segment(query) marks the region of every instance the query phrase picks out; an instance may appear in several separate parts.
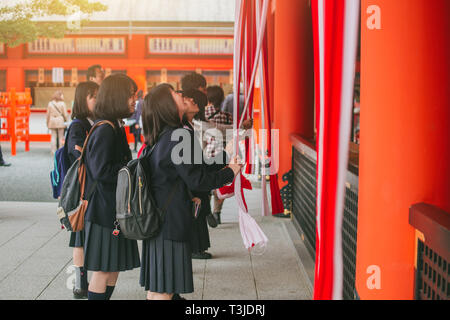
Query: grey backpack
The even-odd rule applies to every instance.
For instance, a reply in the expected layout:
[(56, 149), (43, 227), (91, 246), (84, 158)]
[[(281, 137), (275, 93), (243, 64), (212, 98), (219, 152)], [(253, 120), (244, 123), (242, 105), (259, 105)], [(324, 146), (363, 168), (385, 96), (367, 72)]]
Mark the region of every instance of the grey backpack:
[(114, 234), (117, 235), (119, 231), (118, 227), (120, 224), (120, 232), (123, 232), (124, 237), (133, 240), (141, 240), (153, 238), (159, 234), (164, 220), (165, 212), (176, 190), (178, 183), (175, 183), (165, 204), (162, 209), (158, 208), (150, 187), (150, 182), (148, 178), (149, 169), (148, 166), (148, 159), (153, 151), (154, 145), (151, 149), (148, 147), (144, 150), (140, 158), (131, 161), (119, 171), (116, 193), (116, 229)]
[(72, 165), (67, 172), (63, 182), (57, 210), (57, 214), (62, 225), (69, 231), (77, 232), (84, 229), (84, 217), (88, 205), (88, 201), (95, 190), (97, 184), (96, 180), (91, 186), (89, 191), (85, 195), (86, 167), (84, 161), (86, 148), (90, 137), (93, 131), (100, 126), (104, 124), (109, 124), (114, 128), (113, 122), (104, 120), (96, 123), (91, 129), (85, 140), (81, 154), (81, 155)]

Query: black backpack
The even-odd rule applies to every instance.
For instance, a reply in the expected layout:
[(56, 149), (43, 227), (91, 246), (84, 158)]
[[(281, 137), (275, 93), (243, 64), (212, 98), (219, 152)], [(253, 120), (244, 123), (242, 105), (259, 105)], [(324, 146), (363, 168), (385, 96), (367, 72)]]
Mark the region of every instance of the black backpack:
[(148, 170), (148, 159), (153, 151), (154, 146), (149, 150), (146, 148), (140, 158), (131, 161), (119, 171), (116, 193), (116, 229), (114, 235), (118, 234), (118, 227), (120, 224), (120, 230), (123, 234), (125, 238), (135, 240), (143, 240), (152, 238), (158, 235), (161, 229), (164, 220), (165, 212), (176, 190), (178, 182), (174, 185), (166, 202), (164, 207), (161, 209), (157, 207), (156, 202), (150, 188), (150, 182), (147, 176)]
[[(68, 155), (67, 144), (68, 143), (64, 143), (64, 146), (60, 148), (55, 152), (54, 157), (54, 169), (50, 173), (51, 184), (53, 193), (53, 198), (57, 199), (61, 196), (61, 191), (64, 179), (67, 173), (70, 168), (69, 163), (70, 165), (70, 160)], [(88, 132), (85, 127), (82, 121), (78, 120), (79, 119), (74, 119), (68, 129), (66, 135), (66, 142), (73, 124), (76, 123), (80, 123), (84, 129)]]

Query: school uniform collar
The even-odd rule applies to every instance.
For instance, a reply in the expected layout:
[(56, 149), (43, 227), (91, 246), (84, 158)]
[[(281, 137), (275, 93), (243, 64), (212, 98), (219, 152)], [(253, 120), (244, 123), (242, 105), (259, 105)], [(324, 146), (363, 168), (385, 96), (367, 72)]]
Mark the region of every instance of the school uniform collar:
[(184, 128), (189, 130), (192, 131), (194, 130), (194, 124), (188, 121), (185, 121), (184, 124), (183, 128), (184, 126)]

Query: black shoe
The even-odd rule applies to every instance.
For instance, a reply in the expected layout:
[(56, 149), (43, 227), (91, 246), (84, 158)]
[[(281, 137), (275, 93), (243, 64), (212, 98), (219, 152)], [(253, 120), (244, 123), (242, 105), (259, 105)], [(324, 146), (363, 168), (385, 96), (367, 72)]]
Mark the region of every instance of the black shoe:
[(213, 256), (209, 253), (204, 251), (202, 252), (198, 252), (192, 253), (192, 259), (211, 259), (212, 257)]
[(273, 217), (280, 218), (289, 218), (289, 219), (291, 218), (290, 214), (280, 213), (276, 214), (274, 214)]
[(216, 212), (214, 213), (213, 214), (213, 215), (218, 224), (221, 224), (221, 214), (220, 212)]
[(1, 161), (0, 164), (0, 166), (8, 167), (11, 166), (11, 163), (6, 163), (5, 161)]
[(88, 297), (88, 290), (83, 289), (79, 288), (73, 288), (73, 295), (75, 299), (87, 299)]
[(176, 293), (175, 293), (172, 298), (172, 300), (185, 300), (187, 299), (183, 297)]
[(213, 215), (214, 214), (208, 214), (206, 217), (207, 222), (210, 227), (215, 228), (217, 227), (218, 223), (216, 219)]

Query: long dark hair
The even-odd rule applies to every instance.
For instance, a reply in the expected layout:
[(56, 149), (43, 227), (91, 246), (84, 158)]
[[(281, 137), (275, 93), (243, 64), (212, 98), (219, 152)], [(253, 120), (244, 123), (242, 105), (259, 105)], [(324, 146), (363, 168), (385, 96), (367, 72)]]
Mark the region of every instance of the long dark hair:
[(155, 144), (160, 134), (166, 126), (177, 128), (182, 126), (177, 107), (171, 93), (173, 88), (170, 84), (163, 83), (152, 89), (147, 95), (144, 100), (142, 115), (143, 129), (144, 133), (145, 143), (150, 146)]
[(94, 111), (94, 115), (96, 119), (104, 119), (112, 121), (119, 119), (130, 117), (131, 115), (128, 104), (128, 100), (137, 92), (137, 84), (129, 77), (123, 74), (115, 74), (105, 78), (100, 86), (97, 96), (97, 99)]
[(82, 120), (87, 118), (87, 117), (91, 116), (91, 112), (88, 108), (87, 103), (87, 98), (95, 95), (99, 88), (98, 84), (92, 81), (85, 81), (87, 82), (82, 82), (77, 85), (75, 92), (74, 103), (73, 105), (71, 119), (78, 119)]

